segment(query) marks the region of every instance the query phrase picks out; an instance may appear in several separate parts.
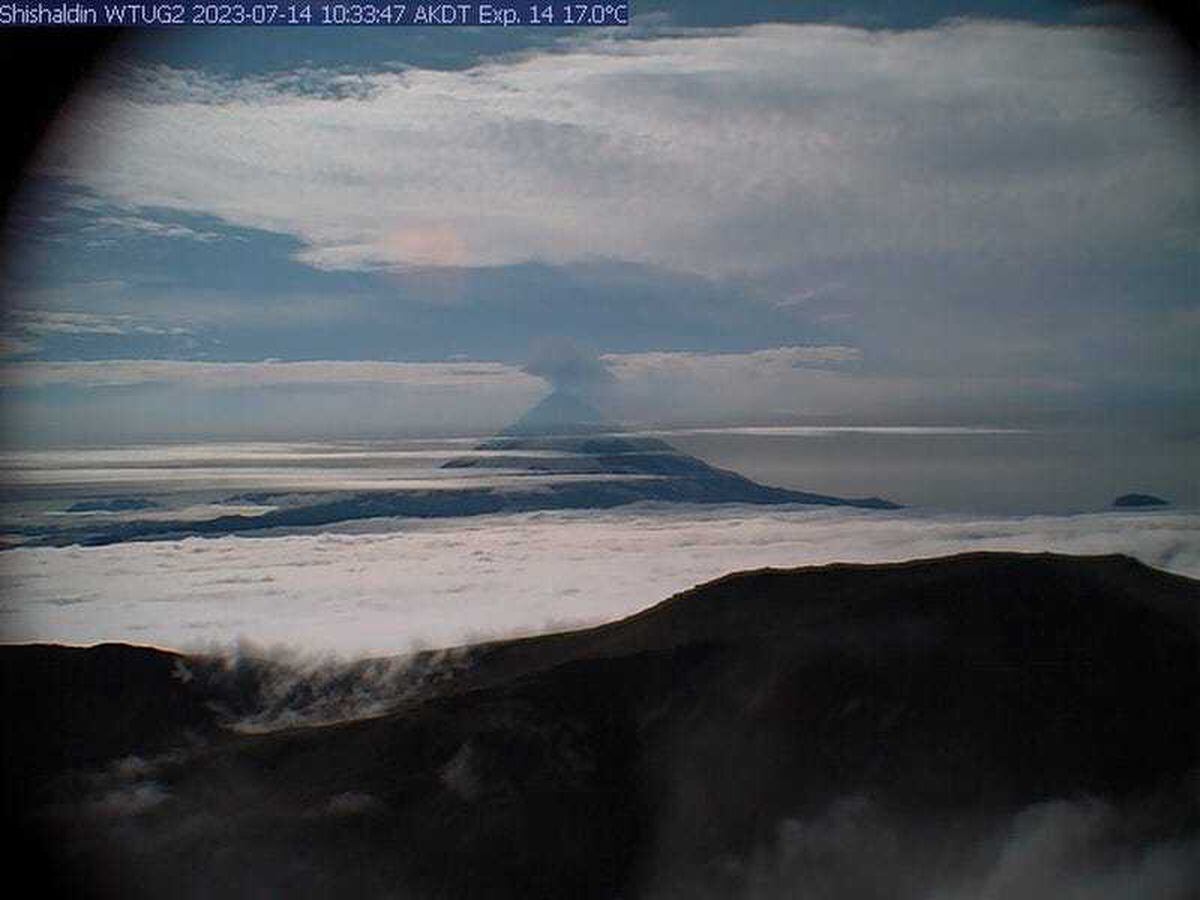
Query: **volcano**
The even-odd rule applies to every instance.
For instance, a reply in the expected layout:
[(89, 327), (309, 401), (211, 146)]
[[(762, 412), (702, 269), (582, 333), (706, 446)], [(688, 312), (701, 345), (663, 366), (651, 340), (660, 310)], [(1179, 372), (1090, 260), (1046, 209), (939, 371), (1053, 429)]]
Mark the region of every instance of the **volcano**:
[(587, 400), (575, 393), (560, 389), (549, 394), (511, 425), (501, 431), (501, 435), (512, 436), (579, 434), (596, 433), (612, 429), (606, 425), (603, 414)]
[(766, 486), (682, 452), (659, 438), (625, 435), (604, 421), (599, 411), (573, 393), (556, 390), (498, 436), (476, 447), (489, 455), (457, 458), (444, 464), (449, 469), (492, 469), (583, 478), (594, 476), (598, 481), (581, 485), (550, 485), (545, 508), (606, 508), (644, 501), (703, 503), (794, 504), (896, 509), (898, 505), (877, 497), (845, 498)]
[(224, 515), (202, 520), (171, 519), (160, 514), (153, 518), (11, 527), (27, 545), (101, 545), (133, 540), (173, 540), (191, 536), (215, 536), (272, 529), (320, 527), (369, 518), (445, 518), (545, 510), (610, 509), (640, 502), (670, 503), (840, 506), (886, 510), (900, 506), (880, 497), (846, 498), (769, 486), (709, 464), (659, 439), (618, 434), (586, 400), (562, 390), (552, 393), (504, 431), (474, 447), (482, 453), (450, 459), (442, 467), (447, 470), (477, 470), (509, 479), (506, 485), (487, 484), (481, 477), (476, 485), (353, 492), (259, 491), (227, 498), (225, 502), (275, 507), (264, 513)]

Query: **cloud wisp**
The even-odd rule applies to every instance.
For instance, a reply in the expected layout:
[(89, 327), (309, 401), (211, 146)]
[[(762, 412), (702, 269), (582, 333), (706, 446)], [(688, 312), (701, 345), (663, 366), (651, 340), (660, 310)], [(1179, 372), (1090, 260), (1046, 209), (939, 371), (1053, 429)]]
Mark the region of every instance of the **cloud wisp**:
[[(384, 384), (446, 387), (483, 384), (508, 386), (527, 390), (537, 384), (515, 367), (495, 362), (414, 363), (362, 360), (215, 362), (153, 359), (149, 360), (108, 360), (88, 362), (31, 362), (11, 365), (0, 370), (1, 383), (15, 387), (41, 387), (51, 385), (66, 385), (78, 387), (114, 387), (150, 384), (172, 384), (194, 388), (237, 388), (278, 385)], [(63, 320), (73, 327), (102, 327), (87, 316), (83, 325), (76, 325), (73, 316)]]
[[(961, 815), (931, 823), (886, 812), (865, 795), (838, 798), (819, 814), (786, 819), (779, 823), (775, 844), (758, 848), (746, 861), (727, 861), (717, 869), (721, 876), (708, 885), (689, 885), (702, 900), (769, 900), (888, 896), (910, 900), (1040, 900), (1059, 897), (1085, 897), (1094, 900), (1122, 900), (1145, 896), (1185, 900), (1200, 873), (1195, 836), (1154, 833), (1138, 815), (1096, 798), (1056, 798), (1029, 805), (1009, 815), (994, 815), (986, 821)], [(651, 900), (680, 897), (674, 889), (650, 889)]]

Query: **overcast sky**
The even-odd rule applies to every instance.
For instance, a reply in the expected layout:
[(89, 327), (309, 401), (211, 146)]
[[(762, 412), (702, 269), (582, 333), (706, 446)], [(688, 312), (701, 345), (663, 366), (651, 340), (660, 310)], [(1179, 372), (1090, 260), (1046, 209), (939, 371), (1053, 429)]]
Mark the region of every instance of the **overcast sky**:
[(1196, 101), (1153, 32), (1116, 6), (1068, 4), (783, 4), (767, 3), (637, 3), (634, 27), (623, 30), (215, 30), (145, 38), (127, 48), (68, 113), (42, 155), (9, 234), (2, 386), (11, 427), (39, 440), (279, 433), (319, 435), (483, 431), (504, 425), (550, 389), (546, 356), (595, 375), (590, 386), (614, 418), (643, 422), (1105, 422), (1195, 431), (1200, 389), (1200, 176)]

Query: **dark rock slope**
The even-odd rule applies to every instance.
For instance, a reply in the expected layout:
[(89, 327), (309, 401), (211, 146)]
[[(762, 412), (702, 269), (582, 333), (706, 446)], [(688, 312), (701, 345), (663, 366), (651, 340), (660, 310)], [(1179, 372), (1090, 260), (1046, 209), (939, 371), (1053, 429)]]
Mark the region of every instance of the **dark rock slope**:
[[(1162, 896), (1183, 897), (1196, 886), (1197, 796), (1200, 585), (1121, 557), (975, 554), (903, 564), (758, 571), (728, 576), (667, 600), (635, 617), (589, 630), (287, 677), (286, 666), (244, 660), (234, 667), (140, 648), (3, 648), (7, 813), (26, 820), (24, 858), (46, 885), (104, 897), (923, 897), (952, 888), (995, 897), (1053, 895), (1009, 872), (1027, 842), (1041, 877), (1078, 896), (1106, 896), (1103, 879), (1155, 865)], [(235, 720), (266, 725), (306, 720), (326, 723), (252, 734), (227, 728)], [(1090, 869), (1080, 828), (1116, 868)]]
[[(602, 476), (610, 480), (583, 484), (586, 506), (605, 507), (646, 500), (701, 503), (802, 504), (887, 509), (899, 509), (898, 505), (879, 498), (842, 498), (763, 485), (728, 470), (717, 468), (656, 438), (609, 435), (564, 435), (556, 436), (504, 436), (484, 442), (478, 447), (498, 455), (465, 457), (448, 461), (443, 468), (489, 468), (543, 475)], [(567, 486), (549, 486), (554, 494), (563, 493)]]

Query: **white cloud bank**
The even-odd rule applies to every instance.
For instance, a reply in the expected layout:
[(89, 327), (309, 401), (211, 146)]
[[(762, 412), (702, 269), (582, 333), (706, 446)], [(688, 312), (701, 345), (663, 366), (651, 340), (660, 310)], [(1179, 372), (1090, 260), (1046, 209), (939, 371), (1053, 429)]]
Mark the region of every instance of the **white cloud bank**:
[(302, 261), (326, 269), (502, 265), (533, 259), (555, 263), (605, 256), (711, 275), (764, 274), (803, 260), (956, 251), (1055, 257), (1058, 248), (1103, 249), (1134, 239), (1195, 244), (1197, 235), (1183, 205), (1200, 187), (1192, 139), (1168, 84), (1151, 71), (1155, 51), (1136, 35), (1093, 28), (960, 21), (927, 31), (875, 32), (832, 26), (767, 25), (640, 40), (586, 40), (557, 52), (502, 59), (465, 71), (412, 70), (358, 75), (308, 73), (302, 90), (293, 76), (232, 80), (165, 68), (127, 72), (77, 111), (42, 167), (131, 212), (148, 206), (209, 215), (229, 223), (298, 237)]
[(0, 569), (5, 587), (0, 608), (0, 634), (8, 641), (46, 640), (80, 643), (121, 640), (183, 648), (229, 646), (238, 640), (340, 654), (406, 652), (416, 645), (453, 646), (486, 636), (533, 632), (609, 620), (637, 611), (698, 583), (736, 570), (826, 563), (892, 561), (980, 549), (1131, 554), (1152, 565), (1200, 578), (1200, 519), (1185, 513), (1113, 513), (1065, 517), (986, 518), (829, 510), (740, 508), (633, 508), (614, 512), (542, 513), (425, 523), (403, 520), (362, 523), (330, 533), (251, 538), (230, 537), (94, 547), (16, 549), (0, 554)]

